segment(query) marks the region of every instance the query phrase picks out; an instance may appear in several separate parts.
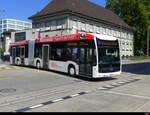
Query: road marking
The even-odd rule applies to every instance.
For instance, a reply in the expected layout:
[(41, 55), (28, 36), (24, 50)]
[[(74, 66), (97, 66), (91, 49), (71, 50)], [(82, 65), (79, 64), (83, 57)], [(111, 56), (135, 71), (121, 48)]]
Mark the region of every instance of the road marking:
[(38, 104), (40, 105), (36, 105), (28, 108), (34, 109), (35, 108), (37, 108), (45, 105), (41, 104)]
[(9, 66), (6, 66), (5, 68), (6, 70), (10, 70), (13, 69)]
[(120, 86), (122, 84), (114, 83), (110, 85), (116, 86)]
[(13, 66), (14, 69), (22, 69), (22, 68), (17, 66)]
[(119, 84), (124, 84), (128, 82), (122, 82), (124, 81), (120, 82), (116, 82)]
[(63, 100), (62, 98), (61, 98), (59, 99), (58, 99), (51, 101), (55, 103)]
[[(52, 104), (65, 100), (73, 98), (79, 96), (83, 95), (88, 94), (95, 91), (96, 90), (90, 90), (88, 91), (82, 92), (72, 95), (67, 96), (53, 100), (42, 103), (31, 107), (27, 107), (22, 109), (17, 110), (14, 112), (23, 112), (28, 111), (32, 109), (48, 105)], [(112, 89), (117, 87), (119, 86), (106, 85), (106, 86), (103, 86), (96, 89), (98, 90), (102, 90), (100, 92), (108, 93), (113, 94), (120, 95), (129, 96), (141, 98), (148, 99), (150, 100), (150, 97), (140, 96), (136, 95), (126, 94), (114, 92), (109, 91), (107, 90)], [(126, 84), (130, 84), (129, 83), (130, 80), (130, 83), (134, 82), (140, 79), (132, 79), (132, 82), (131, 79), (128, 80), (125, 81), (128, 81)], [(121, 86), (125, 85), (125, 83), (124, 81), (124, 84), (119, 85), (120, 84), (115, 83), (113, 84), (116, 85), (117, 84), (117, 85)], [(105, 87), (107, 86), (107, 88)]]
[(76, 97), (80, 95), (78, 94), (73, 94), (75, 95), (71, 95), (71, 97)]
[(107, 90), (109, 88), (100, 87), (96, 89), (100, 90)]
[(88, 92), (90, 93), (91, 91), (87, 91), (85, 92), (81, 92), (73, 95), (67, 96), (57, 99), (50, 101), (45, 102), (34, 106), (28, 107), (21, 109), (13, 111), (16, 112), (23, 112), (28, 111), (32, 109), (38, 108), (44, 106), (56, 103), (64, 100), (71, 99), (71, 98), (83, 95), (88, 94)]
[(115, 92), (111, 91), (101, 91), (101, 92), (109, 94), (119, 95), (122, 96), (126, 96), (138, 98), (150, 100), (150, 97), (146, 96), (136, 95), (124, 93)]
[(0, 71), (5, 70), (14, 70), (14, 69), (18, 70), (23, 69), (27, 69), (24, 67), (12, 66), (3, 66), (5, 67), (0, 67)]
[(102, 87), (106, 88), (114, 88), (116, 86), (109, 85), (107, 85)]
[(135, 78), (139, 79), (143, 79), (149, 77), (150, 77), (149, 75), (141, 75), (143, 76), (138, 76)]

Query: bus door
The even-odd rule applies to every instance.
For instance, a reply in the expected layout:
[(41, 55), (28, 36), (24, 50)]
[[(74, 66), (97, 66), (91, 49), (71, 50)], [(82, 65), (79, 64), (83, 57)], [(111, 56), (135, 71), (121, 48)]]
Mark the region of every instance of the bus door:
[(81, 76), (85, 76), (92, 77), (92, 59), (93, 49), (91, 48), (86, 47), (82, 47), (81, 49), (80, 47), (80, 54), (79, 69), (79, 73)]
[(23, 46), (24, 47), (20, 47), (20, 55), (21, 61), (21, 65), (24, 65), (25, 63), (25, 47)]
[(43, 55), (43, 68), (48, 69), (49, 67), (49, 45), (44, 45), (42, 49)]
[(15, 64), (16, 52), (16, 48), (14, 46), (12, 49), (12, 63)]

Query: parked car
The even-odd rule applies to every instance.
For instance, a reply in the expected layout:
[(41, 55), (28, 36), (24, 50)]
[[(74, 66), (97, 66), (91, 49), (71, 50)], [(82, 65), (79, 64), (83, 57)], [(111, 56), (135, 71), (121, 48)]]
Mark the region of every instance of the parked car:
[(137, 50), (136, 52), (136, 56), (144, 56), (144, 52), (141, 50)]
[(10, 61), (10, 55), (0, 55), (1, 60), (4, 61)]

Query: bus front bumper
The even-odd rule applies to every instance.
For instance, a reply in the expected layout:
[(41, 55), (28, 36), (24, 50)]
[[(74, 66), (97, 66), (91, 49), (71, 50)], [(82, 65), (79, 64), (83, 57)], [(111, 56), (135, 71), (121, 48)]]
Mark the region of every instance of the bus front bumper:
[(98, 74), (93, 76), (93, 78), (101, 78), (112, 77), (116, 75), (120, 75), (121, 73), (121, 71), (117, 72), (109, 73), (98, 73)]

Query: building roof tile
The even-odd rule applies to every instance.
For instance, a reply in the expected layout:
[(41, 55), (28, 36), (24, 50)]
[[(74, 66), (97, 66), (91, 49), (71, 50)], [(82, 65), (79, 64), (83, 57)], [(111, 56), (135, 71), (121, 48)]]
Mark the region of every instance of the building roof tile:
[(39, 17), (50, 15), (56, 14), (61, 12), (65, 12), (67, 11), (69, 13), (73, 13), (82, 15), (96, 19), (112, 24), (113, 24), (124, 27), (128, 29), (131, 29), (131, 27), (126, 23), (121, 18), (111, 11), (103, 7), (93, 3), (87, 0), (52, 0), (46, 7), (39, 12), (34, 15), (28, 18), (31, 19), (35, 19)]

